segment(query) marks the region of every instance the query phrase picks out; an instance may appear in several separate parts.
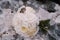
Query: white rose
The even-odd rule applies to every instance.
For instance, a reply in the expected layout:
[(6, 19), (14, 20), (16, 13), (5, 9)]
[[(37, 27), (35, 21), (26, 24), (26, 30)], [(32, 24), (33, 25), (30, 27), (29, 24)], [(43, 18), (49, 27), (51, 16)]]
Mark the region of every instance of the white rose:
[[(38, 17), (34, 14), (35, 13), (35, 10), (32, 10), (32, 8), (31, 7), (23, 7), (23, 8), (26, 8), (26, 11), (24, 13), (20, 13), (19, 9), (20, 10), (20, 8), (18, 9), (17, 13), (14, 15), (14, 17), (13, 17), (13, 22), (12, 23), (17, 33), (20, 34), (21, 36), (24, 36), (24, 37), (31, 37), (31, 36), (34, 36), (38, 32), (39, 29), (37, 25), (40, 22), (38, 21), (39, 20)], [(30, 10), (28, 11), (27, 8)], [(31, 8), (31, 10), (30, 9)], [(32, 10), (32, 11), (31, 10)], [(31, 12), (31, 13), (30, 13)]]

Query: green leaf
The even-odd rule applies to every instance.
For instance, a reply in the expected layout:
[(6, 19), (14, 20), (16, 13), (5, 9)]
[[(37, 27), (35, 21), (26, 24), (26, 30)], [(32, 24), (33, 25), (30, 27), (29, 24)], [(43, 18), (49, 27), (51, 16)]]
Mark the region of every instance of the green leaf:
[(50, 19), (46, 20), (43, 20), (39, 22), (39, 27), (42, 32), (45, 33), (47, 32), (49, 25), (50, 27), (49, 21), (50, 23)]

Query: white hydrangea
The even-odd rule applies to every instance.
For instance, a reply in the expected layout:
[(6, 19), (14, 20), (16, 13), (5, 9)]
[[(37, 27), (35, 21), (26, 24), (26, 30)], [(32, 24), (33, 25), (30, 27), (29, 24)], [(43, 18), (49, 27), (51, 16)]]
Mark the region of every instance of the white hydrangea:
[(2, 36), (2, 40), (13, 40), (15, 38), (11, 35), (7, 34), (3, 34)]
[[(18, 9), (17, 13), (15, 14), (13, 18), (13, 22), (12, 23), (17, 33), (21, 35), (21, 36), (28, 37), (34, 36), (38, 31), (39, 29), (37, 25), (39, 22), (39, 21), (38, 17), (34, 14), (35, 12), (36, 11), (32, 8), (27, 6), (28, 7), (23, 6), (22, 7)], [(26, 9), (24, 13), (20, 13), (21, 9), (22, 8), (26, 8)]]
[(0, 33), (4, 33), (3, 32), (8, 30), (11, 24), (11, 18), (12, 20), (11, 13), (11, 9), (3, 9), (3, 14), (0, 15)]
[(40, 7), (36, 14), (39, 18), (41, 20), (46, 20), (51, 18), (49, 12), (41, 8)]
[(56, 23), (60, 23), (60, 16), (58, 16), (55, 21)]
[[(56, 7), (57, 9), (56, 10), (59, 10), (55, 12), (54, 13), (52, 12), (52, 13), (50, 13), (49, 12), (41, 8), (40, 6), (38, 11), (36, 12), (37, 17), (39, 18), (40, 22), (41, 20), (47, 20), (47, 19), (50, 19), (50, 25), (54, 25), (55, 23), (60, 23), (60, 19), (59, 19), (60, 17), (55, 17), (57, 16), (60, 15), (60, 10), (58, 9), (58, 7)], [(57, 5), (56, 5), (57, 6)]]

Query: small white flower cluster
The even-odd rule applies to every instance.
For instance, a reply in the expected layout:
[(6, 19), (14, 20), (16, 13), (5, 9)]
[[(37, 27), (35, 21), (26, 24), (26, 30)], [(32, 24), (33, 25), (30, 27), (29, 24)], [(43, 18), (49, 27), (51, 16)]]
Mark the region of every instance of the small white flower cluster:
[(3, 33), (2, 38), (1, 40), (13, 40), (14, 38), (12, 35), (8, 34), (4, 34)]
[[(19, 8), (16, 14), (14, 15), (12, 23), (17, 33), (21, 35), (22, 36), (27, 37), (31, 37), (35, 35), (38, 31), (39, 29), (37, 25), (38, 25), (39, 21), (38, 17), (35, 15), (35, 10), (33, 8), (26, 6), (28, 7), (22, 6), (24, 7)], [(19, 12), (23, 10), (20, 9), (25, 8), (26, 9), (24, 13)]]
[(55, 22), (56, 23), (60, 23), (60, 7), (57, 3), (55, 8), (56, 10), (56, 12), (52, 13), (54, 12), (49, 13), (49, 12), (45, 10), (40, 7), (38, 12), (35, 14), (38, 16), (39, 20), (45, 20), (49, 19)]

